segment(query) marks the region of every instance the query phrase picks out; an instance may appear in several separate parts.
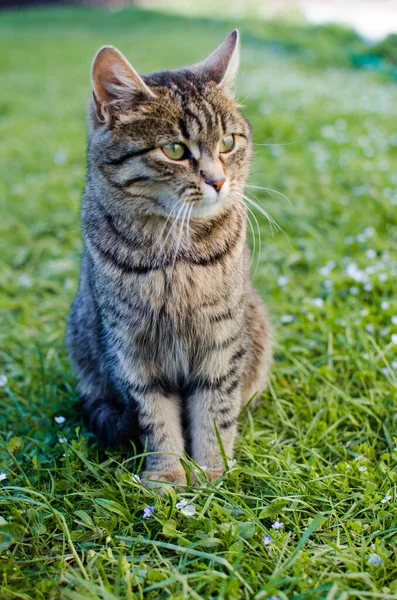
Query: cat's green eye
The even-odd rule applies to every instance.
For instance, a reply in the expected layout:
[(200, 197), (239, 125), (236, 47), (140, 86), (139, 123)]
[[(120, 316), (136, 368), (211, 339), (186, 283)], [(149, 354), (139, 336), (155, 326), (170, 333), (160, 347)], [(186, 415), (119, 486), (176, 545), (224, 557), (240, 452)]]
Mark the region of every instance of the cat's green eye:
[(162, 150), (167, 157), (173, 160), (177, 161), (182, 160), (187, 157), (188, 151), (187, 147), (181, 143), (171, 143), (161, 147)]
[(224, 137), (221, 141), (219, 149), (220, 154), (221, 153), (226, 153), (230, 152), (234, 149), (235, 143), (235, 137), (233, 134), (229, 134)]

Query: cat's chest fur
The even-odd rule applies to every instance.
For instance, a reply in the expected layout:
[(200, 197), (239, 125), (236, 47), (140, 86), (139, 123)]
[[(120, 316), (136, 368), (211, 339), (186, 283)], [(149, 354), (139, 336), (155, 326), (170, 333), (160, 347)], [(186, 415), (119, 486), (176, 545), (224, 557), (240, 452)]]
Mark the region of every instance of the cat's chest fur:
[(117, 317), (113, 322), (114, 329), (123, 331), (127, 340), (134, 345), (143, 333), (150, 346), (162, 344), (165, 338), (173, 338), (192, 346), (217, 339), (222, 329), (227, 329), (239, 308), (239, 302), (245, 290), (242, 264), (242, 257), (238, 257), (237, 264), (233, 266), (217, 264), (208, 268), (182, 263), (178, 263), (166, 269), (159, 269), (147, 274), (105, 273), (102, 265), (96, 286), (99, 293), (100, 306), (105, 317), (117, 313)]

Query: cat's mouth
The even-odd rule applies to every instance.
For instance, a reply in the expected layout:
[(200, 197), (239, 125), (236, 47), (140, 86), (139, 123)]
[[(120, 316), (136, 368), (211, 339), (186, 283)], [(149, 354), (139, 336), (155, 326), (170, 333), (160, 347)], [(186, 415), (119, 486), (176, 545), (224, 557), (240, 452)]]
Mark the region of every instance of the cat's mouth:
[(193, 201), (192, 203), (191, 216), (201, 217), (210, 216), (218, 211), (221, 204), (228, 199), (230, 191), (230, 185), (227, 179), (219, 190), (203, 182), (201, 186), (201, 198)]

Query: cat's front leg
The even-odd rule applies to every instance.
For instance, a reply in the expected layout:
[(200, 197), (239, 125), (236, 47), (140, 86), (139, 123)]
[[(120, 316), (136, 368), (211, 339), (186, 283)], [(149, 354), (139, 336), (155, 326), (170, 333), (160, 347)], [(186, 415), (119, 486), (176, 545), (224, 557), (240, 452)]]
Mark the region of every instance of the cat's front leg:
[(174, 395), (166, 395), (158, 391), (136, 390), (133, 386), (129, 386), (129, 394), (132, 394), (138, 410), (140, 434), (143, 447), (148, 454), (145, 461), (145, 470), (142, 474), (142, 479), (148, 487), (162, 486), (160, 482), (183, 484), (187, 483), (184, 470), (179, 460), (184, 450), (184, 441), (180, 421), (180, 412), (179, 399)]
[(237, 428), (237, 424), (241, 403), (241, 392), (239, 387), (232, 390), (230, 385), (221, 390), (215, 389), (198, 389), (189, 398), (188, 404), (189, 410), (189, 418), (191, 425), (191, 452), (193, 460), (201, 467), (205, 466), (207, 476), (211, 481), (215, 481), (223, 474), (225, 467), (218, 438), (216, 433), (215, 422), (218, 429), (226, 456), (231, 459), (233, 453), (233, 449)]

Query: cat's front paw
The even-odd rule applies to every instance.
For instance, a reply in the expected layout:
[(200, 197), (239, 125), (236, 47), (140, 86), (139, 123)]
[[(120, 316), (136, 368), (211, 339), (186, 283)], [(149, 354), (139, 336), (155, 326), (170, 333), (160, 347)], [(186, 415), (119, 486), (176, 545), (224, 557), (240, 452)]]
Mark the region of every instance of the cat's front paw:
[(164, 488), (164, 485), (169, 484), (175, 484), (178, 486), (186, 486), (186, 476), (185, 472), (182, 467), (170, 470), (158, 471), (144, 471), (141, 475), (142, 481), (147, 488), (152, 489), (159, 489)]

